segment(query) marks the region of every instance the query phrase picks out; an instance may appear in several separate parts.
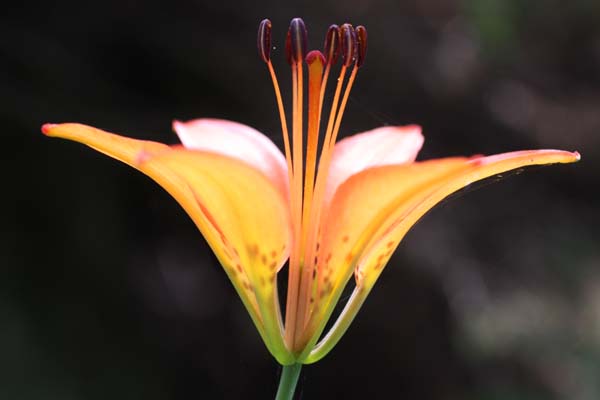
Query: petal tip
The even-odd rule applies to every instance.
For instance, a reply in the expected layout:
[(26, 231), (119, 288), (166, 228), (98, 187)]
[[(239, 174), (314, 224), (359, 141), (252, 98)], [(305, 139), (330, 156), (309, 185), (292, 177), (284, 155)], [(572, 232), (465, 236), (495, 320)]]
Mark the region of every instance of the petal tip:
[(184, 123), (176, 119), (175, 118), (172, 122), (172, 128), (176, 133), (178, 129), (184, 125)]
[(415, 124), (409, 124), (403, 127), (405, 128), (403, 129), (412, 130), (420, 134), (422, 134), (422, 129), (421, 125)]
[(575, 159), (576, 162), (581, 160), (581, 156), (579, 152), (578, 151), (574, 151), (572, 154), (574, 155)]
[(42, 125), (41, 130), (43, 134), (48, 136), (49, 135), (51, 130), (59, 124), (50, 123), (46, 123)]

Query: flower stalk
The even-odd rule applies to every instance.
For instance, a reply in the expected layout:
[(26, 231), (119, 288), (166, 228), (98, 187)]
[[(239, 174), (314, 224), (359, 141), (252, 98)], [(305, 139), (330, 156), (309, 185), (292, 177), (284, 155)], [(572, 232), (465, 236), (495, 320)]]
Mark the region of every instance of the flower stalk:
[(295, 364), (283, 366), (278, 389), (276, 396), (276, 400), (291, 400), (293, 399), (297, 384), (300, 374), (302, 365), (300, 362)]

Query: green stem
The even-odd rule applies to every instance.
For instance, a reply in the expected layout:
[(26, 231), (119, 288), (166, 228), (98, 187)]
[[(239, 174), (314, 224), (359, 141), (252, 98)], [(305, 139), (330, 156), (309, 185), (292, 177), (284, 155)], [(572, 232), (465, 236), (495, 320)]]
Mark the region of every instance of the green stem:
[(276, 400), (292, 400), (295, 392), (296, 387), (302, 366), (299, 362), (298, 364), (284, 365), (280, 379), (279, 387), (276, 396)]

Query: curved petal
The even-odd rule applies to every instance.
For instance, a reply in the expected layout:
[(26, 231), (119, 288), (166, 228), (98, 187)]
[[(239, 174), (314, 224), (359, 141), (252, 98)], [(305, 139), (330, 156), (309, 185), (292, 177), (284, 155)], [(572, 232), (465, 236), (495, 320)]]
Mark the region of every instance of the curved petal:
[(223, 266), (247, 308), (271, 352), (281, 362), (291, 362), (289, 353), (285, 349), (281, 336), (276, 291), (276, 270), (286, 261), (290, 242), (289, 210), (281, 194), (262, 172), (236, 159), (216, 153), (187, 150), (180, 146), (173, 148), (159, 143), (132, 139), (113, 134), (80, 124), (44, 125), (44, 134), (78, 141), (136, 168), (156, 181), (176, 199), (194, 221)]
[(105, 132), (96, 128), (82, 124), (74, 123), (55, 124), (47, 123), (42, 126), (42, 132), (46, 135), (52, 137), (60, 137), (86, 144), (101, 153), (125, 163), (135, 168), (138, 156), (143, 153), (149, 155), (156, 154), (170, 149), (170, 146), (161, 143), (150, 141), (136, 140)]
[(579, 160), (579, 154), (555, 150), (538, 150), (515, 152), (486, 157), (440, 159), (404, 165), (395, 165), (371, 168), (354, 175), (339, 187), (332, 200), (330, 212), (322, 218), (323, 235), (317, 265), (318, 293), (317, 306), (322, 313), (326, 313), (335, 302), (352, 273), (356, 272), (357, 284), (370, 288), (401, 239), (414, 223), (430, 209), (450, 194), (476, 181), (507, 171), (531, 165), (574, 162)]
[(387, 221), (379, 227), (359, 260), (355, 273), (358, 285), (363, 279), (366, 286), (372, 286), (401, 240), (414, 224), (433, 207), (451, 194), (474, 182), (510, 171), (528, 166), (561, 163), (572, 163), (580, 160), (580, 154), (576, 152), (569, 152), (557, 150), (534, 150), (530, 151), (518, 151), (483, 157), (475, 157), (469, 160), (467, 169), (455, 172), (441, 181), (427, 188), (421, 188), (402, 201), (402, 206), (397, 208), (390, 216), (380, 215)]
[(276, 146), (269, 138), (258, 131), (246, 125), (231, 121), (216, 119), (197, 119), (186, 122), (174, 121), (173, 128), (186, 149), (209, 151), (233, 157), (250, 164), (255, 168), (263, 172), (288, 199), (289, 194), (289, 186), (286, 161), (283, 155)]
[(385, 126), (344, 138), (335, 144), (328, 174), (325, 192), (325, 204), (329, 203), (337, 188), (341, 184), (352, 175), (371, 167), (395, 164), (403, 164), (414, 161), (424, 142), (420, 127), (415, 125), (407, 126)]

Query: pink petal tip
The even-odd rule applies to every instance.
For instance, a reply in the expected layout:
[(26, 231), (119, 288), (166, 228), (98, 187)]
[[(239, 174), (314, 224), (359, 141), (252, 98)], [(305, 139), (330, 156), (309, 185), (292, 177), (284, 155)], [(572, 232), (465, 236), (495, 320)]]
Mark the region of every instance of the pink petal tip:
[(182, 122), (176, 119), (175, 118), (172, 122), (172, 128), (175, 132), (176, 131), (178, 127), (184, 125)]
[(42, 125), (41, 130), (45, 135), (48, 135), (51, 129), (58, 125), (56, 124), (50, 123), (46, 123)]

